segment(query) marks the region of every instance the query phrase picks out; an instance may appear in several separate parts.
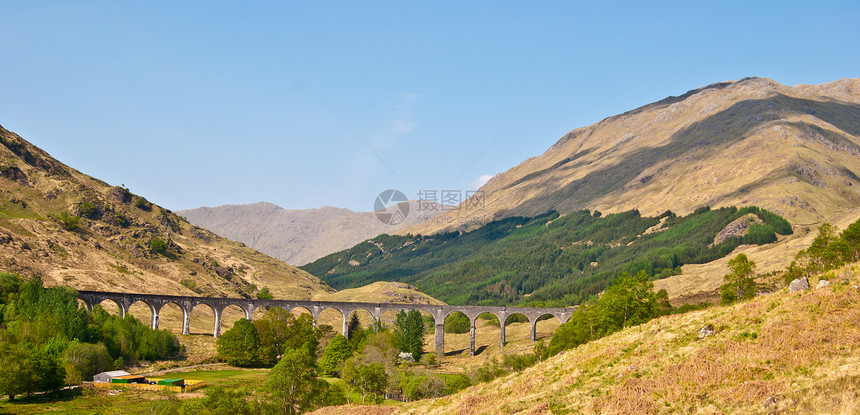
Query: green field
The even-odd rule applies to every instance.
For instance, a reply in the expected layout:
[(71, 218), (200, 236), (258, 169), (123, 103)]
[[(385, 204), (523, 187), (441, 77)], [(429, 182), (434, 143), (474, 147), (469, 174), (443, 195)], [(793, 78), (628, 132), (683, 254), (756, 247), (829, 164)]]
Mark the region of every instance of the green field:
[[(29, 398), (18, 397), (14, 401), (0, 400), (0, 414), (35, 414), (46, 413), (69, 414), (116, 414), (149, 413), (158, 408), (159, 400), (176, 399), (199, 399), (205, 394), (206, 388), (186, 394), (176, 394), (124, 389), (119, 385), (112, 388), (97, 388), (85, 385), (78, 388), (49, 394), (35, 395)], [(204, 380), (209, 385), (230, 388), (247, 388), (251, 390), (260, 390), (266, 382), (269, 370), (248, 370), (231, 369), (227, 370), (176, 372), (169, 373), (169, 378), (197, 379)]]

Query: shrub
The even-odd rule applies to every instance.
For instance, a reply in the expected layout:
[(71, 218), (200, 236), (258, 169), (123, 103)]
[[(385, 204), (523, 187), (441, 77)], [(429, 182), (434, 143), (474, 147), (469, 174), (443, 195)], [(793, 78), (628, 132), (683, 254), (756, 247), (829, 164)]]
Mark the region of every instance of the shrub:
[(115, 221), (116, 225), (123, 227), (129, 227), (131, 223), (129, 219), (123, 214), (119, 212), (118, 211), (115, 215)]
[(258, 292), (257, 297), (259, 299), (264, 299), (269, 300), (273, 299), (273, 297), (268, 287), (264, 287)]
[(98, 215), (99, 211), (93, 202), (85, 201), (81, 203), (79, 210), (80, 210), (80, 216), (91, 219), (95, 218)]
[(57, 216), (57, 218), (64, 229), (68, 231), (73, 232), (79, 229), (79, 225), (80, 219), (78, 216), (71, 215), (67, 212), (63, 212)]
[(139, 209), (148, 211), (151, 210), (151, 204), (149, 203), (143, 198), (137, 197), (134, 202), (134, 206)]
[(197, 285), (195, 281), (190, 279), (181, 279), (180, 284), (189, 289), (193, 291), (197, 292)]
[(150, 243), (150, 248), (153, 252), (164, 255), (167, 251), (168, 246), (166, 242), (162, 239), (158, 237), (154, 237)]

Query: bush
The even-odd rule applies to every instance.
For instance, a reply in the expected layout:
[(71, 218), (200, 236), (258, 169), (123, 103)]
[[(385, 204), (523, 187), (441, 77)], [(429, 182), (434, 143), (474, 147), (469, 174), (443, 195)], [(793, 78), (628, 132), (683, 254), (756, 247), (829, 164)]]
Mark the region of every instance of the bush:
[(98, 216), (99, 211), (93, 202), (85, 201), (81, 203), (79, 210), (81, 216), (86, 218), (93, 219)]
[[(268, 287), (264, 287), (258, 292), (257, 297), (259, 299), (264, 299), (269, 300), (273, 299), (273, 297)], [(240, 268), (240, 272), (242, 270), (241, 266)]]
[(148, 211), (151, 210), (151, 204), (149, 203), (143, 198), (137, 197), (134, 202), (134, 206), (139, 209)]
[(63, 212), (56, 217), (64, 229), (68, 231), (73, 232), (79, 229), (79, 225), (80, 219), (78, 216), (71, 215), (67, 212)]
[(467, 375), (463, 374), (455, 374), (446, 376), (445, 383), (446, 383), (444, 395), (449, 395), (458, 392), (471, 386), (471, 380)]
[(164, 255), (167, 251), (168, 246), (166, 242), (162, 239), (158, 237), (154, 237), (150, 243), (150, 248), (153, 252)]
[(117, 225), (121, 227), (126, 227), (130, 226), (131, 222), (129, 218), (128, 218), (123, 214), (119, 212), (118, 211), (115, 215), (115, 220), (114, 220), (116, 224)]
[(189, 289), (193, 291), (197, 292), (198, 287), (196, 283), (196, 281), (189, 279), (181, 279), (180, 284)]

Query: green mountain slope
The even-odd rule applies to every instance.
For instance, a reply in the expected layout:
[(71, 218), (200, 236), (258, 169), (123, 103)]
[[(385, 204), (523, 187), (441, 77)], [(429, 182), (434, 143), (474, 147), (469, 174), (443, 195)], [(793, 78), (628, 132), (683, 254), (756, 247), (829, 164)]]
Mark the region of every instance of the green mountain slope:
[[(643, 270), (655, 277), (663, 277), (679, 273), (681, 264), (708, 262), (728, 254), (741, 243), (767, 243), (793, 231), (786, 220), (768, 211), (754, 207), (739, 209), (733, 207), (716, 210), (701, 208), (684, 218), (668, 212), (656, 217), (642, 217), (636, 210), (600, 217), (598, 212), (578, 211), (562, 216), (552, 212), (532, 218), (516, 217), (495, 221), (469, 232), (453, 232), (428, 236), (414, 235), (383, 235), (301, 267), (337, 289), (350, 288), (382, 280), (406, 282), (449, 304), (572, 304), (601, 291), (622, 272), (634, 273)], [(728, 228), (740, 228), (732, 235), (722, 231)], [(725, 235), (714, 244), (717, 234)]]

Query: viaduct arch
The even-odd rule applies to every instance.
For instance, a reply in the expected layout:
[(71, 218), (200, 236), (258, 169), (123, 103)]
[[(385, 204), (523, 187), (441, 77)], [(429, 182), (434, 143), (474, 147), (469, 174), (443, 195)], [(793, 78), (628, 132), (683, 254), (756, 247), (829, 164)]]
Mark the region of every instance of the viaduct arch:
[(433, 316), (435, 324), (435, 351), (441, 358), (444, 354), (444, 321), (451, 313), (461, 312), (467, 316), (470, 322), (470, 356), (475, 354), (475, 325), (479, 314), (488, 313), (495, 315), (500, 320), (500, 345), (505, 346), (505, 321), (511, 314), (522, 314), (528, 318), (531, 324), (530, 337), (531, 341), (536, 341), (536, 325), (539, 318), (545, 315), (555, 316), (561, 323), (567, 322), (576, 308), (551, 308), (475, 306), (347, 302), (296, 300), (273, 300), (234, 298), (200, 297), (123, 293), (92, 291), (79, 291), (78, 296), (84, 303), (88, 310), (106, 300), (111, 300), (119, 306), (121, 316), (125, 316), (133, 303), (142, 302), (150, 308), (151, 314), (150, 326), (154, 329), (158, 328), (158, 316), (165, 304), (172, 303), (178, 305), (183, 312), (182, 334), (190, 334), (190, 320), (191, 312), (195, 306), (203, 304), (211, 308), (215, 314), (213, 336), (219, 337), (221, 333), (221, 314), (226, 307), (234, 305), (240, 307), (244, 312), (246, 319), (251, 320), (255, 310), (262, 307), (280, 307), (290, 311), (296, 308), (304, 308), (308, 310), (316, 322), (321, 312), (326, 309), (332, 308), (340, 312), (343, 317), (342, 334), (348, 337), (348, 318), (355, 310), (367, 310), (377, 322), (386, 311), (404, 311), (417, 310), (426, 312)]

